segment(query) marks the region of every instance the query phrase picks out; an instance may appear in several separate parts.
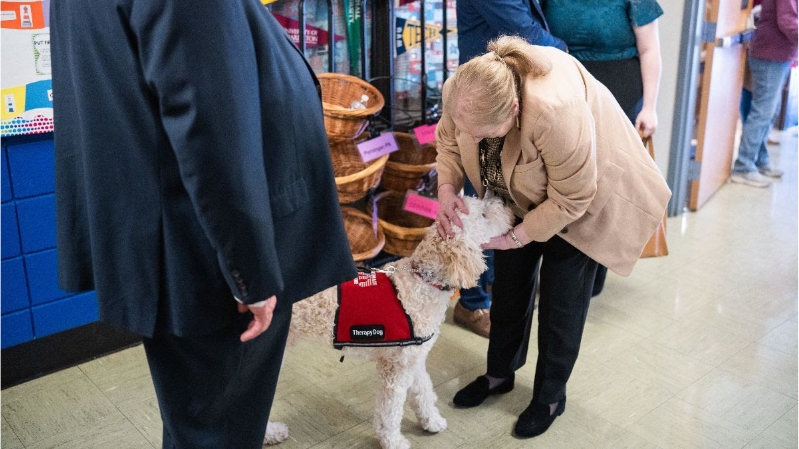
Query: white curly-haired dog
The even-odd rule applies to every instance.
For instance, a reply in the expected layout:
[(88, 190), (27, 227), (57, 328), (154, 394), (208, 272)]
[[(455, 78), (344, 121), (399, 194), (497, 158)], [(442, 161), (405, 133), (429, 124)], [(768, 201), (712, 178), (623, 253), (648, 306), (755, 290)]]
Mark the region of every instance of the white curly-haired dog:
[[(401, 423), (405, 399), (408, 392), (411, 406), (422, 428), (433, 433), (445, 430), (447, 423), (435, 405), (437, 398), (424, 363), (437, 337), (455, 288), (467, 288), (475, 286), (480, 275), (487, 268), (481, 246), (492, 238), (506, 233), (512, 226), (512, 214), (498, 198), (480, 200), (467, 196), (464, 200), (469, 211), (468, 215), (460, 214), (464, 229), (455, 228), (455, 238), (441, 239), (434, 226), (428, 228), (424, 237), (411, 256), (382, 267), (396, 288), (398, 298), (412, 322), (415, 335), (433, 337), (419, 345), (379, 347), (343, 347), (343, 355), (363, 357), (375, 361), (379, 380), (377, 389), (374, 422), (380, 445), (386, 449), (409, 448), (411, 443), (401, 434)], [(288, 344), (308, 338), (324, 341), (330, 346), (334, 337), (334, 321), (338, 305), (337, 288), (333, 287), (294, 304)], [(288, 438), (288, 427), (283, 423), (269, 422), (265, 438), (265, 444), (277, 444)], [(442, 284), (451, 287), (442, 289)]]

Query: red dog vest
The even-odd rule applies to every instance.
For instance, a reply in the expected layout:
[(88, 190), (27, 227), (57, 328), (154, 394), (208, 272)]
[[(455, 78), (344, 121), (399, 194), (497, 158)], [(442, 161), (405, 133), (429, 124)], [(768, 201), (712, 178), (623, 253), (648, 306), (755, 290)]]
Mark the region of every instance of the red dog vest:
[(338, 308), (336, 313), (333, 345), (337, 350), (347, 346), (402, 346), (425, 343), (433, 336), (419, 337), (414, 335), (413, 324), (399, 300), (393, 284), (385, 273), (359, 272), (357, 278), (339, 285), (338, 290)]

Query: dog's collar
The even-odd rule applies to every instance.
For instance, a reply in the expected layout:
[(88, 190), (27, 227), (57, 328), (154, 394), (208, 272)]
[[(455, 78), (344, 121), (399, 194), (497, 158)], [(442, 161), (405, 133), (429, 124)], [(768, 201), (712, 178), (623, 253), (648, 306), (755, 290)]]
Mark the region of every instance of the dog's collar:
[(453, 289), (451, 285), (444, 283), (439, 283), (431, 276), (426, 272), (424, 270), (418, 269), (415, 263), (412, 263), (411, 266), (413, 272), (421, 279), (426, 283), (431, 286), (439, 290), (444, 291), (449, 291)]
[(418, 268), (414, 262), (411, 262), (411, 269), (397, 267), (392, 265), (387, 266), (384, 268), (359, 268), (359, 271), (363, 271), (367, 272), (371, 271), (392, 274), (400, 270), (413, 272), (417, 276), (423, 281), (429, 285), (439, 290), (444, 291), (454, 290), (454, 287), (448, 284), (439, 282), (428, 272)]
[(420, 272), (415, 272), (416, 275), (426, 283), (431, 286), (439, 290), (444, 291), (449, 291), (454, 288), (448, 284), (441, 284), (434, 281), (430, 279)]

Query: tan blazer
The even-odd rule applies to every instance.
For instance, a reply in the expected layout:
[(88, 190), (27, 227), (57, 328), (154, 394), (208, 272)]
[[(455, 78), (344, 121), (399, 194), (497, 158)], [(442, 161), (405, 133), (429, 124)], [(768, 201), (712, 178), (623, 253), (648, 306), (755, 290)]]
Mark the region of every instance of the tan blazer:
[[(610, 92), (590, 74), (576, 59), (561, 51), (550, 47), (530, 46), (530, 52), (551, 61), (552, 69), (546, 76), (526, 78), (523, 89), (521, 129), (513, 128), (506, 137), (501, 155), (502, 170), (512, 198), (522, 209), (530, 211), (524, 216), (523, 227), (534, 241), (544, 242), (557, 234), (587, 255), (620, 275), (629, 275), (643, 248), (664, 215), (671, 193), (660, 171), (642, 144), (640, 137)], [(458, 189), (462, 188), (464, 171), (482, 198), (485, 193), (480, 181), (477, 143), (471, 136), (455, 127), (449, 111), (445, 109), (436, 129), (438, 184), (452, 184)], [(448, 95), (450, 83), (446, 82), (443, 91), (444, 98)]]

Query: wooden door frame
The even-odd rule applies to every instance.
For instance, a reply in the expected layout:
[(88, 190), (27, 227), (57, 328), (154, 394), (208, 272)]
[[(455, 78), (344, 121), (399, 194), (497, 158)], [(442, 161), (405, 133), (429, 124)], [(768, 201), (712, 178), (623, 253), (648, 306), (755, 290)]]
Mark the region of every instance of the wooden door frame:
[[(700, 130), (699, 135), (693, 136), (697, 116), (698, 84), (703, 81), (699, 72), (701, 51), (710, 43), (718, 40), (716, 24), (705, 17), (708, 0), (686, 0), (684, 5), (683, 26), (678, 73), (678, 81), (675, 102), (675, 112), (672, 125), (672, 138), (667, 181), (673, 193), (668, 209), (668, 216), (676, 216), (689, 210), (693, 200), (698, 200), (694, 194), (700, 191), (692, 192), (694, 185), (701, 179), (705, 178), (706, 172), (700, 171), (701, 159), (691, 162), (691, 154), (693, 149), (692, 142), (695, 136), (697, 146), (705, 147), (700, 138), (704, 130)], [(751, 7), (751, 0), (715, 0), (721, 2), (734, 1), (740, 4), (742, 9)], [(735, 26), (736, 37), (742, 39), (746, 38), (747, 30), (741, 29), (742, 23)], [(705, 71), (711, 70), (713, 55), (708, 51), (709, 60), (705, 62)], [(696, 207), (701, 206), (708, 197), (706, 196)], [(740, 41), (733, 41), (733, 45), (740, 45)], [(726, 35), (726, 30), (722, 29), (719, 33)], [(710, 95), (710, 90), (706, 89), (705, 95)]]

